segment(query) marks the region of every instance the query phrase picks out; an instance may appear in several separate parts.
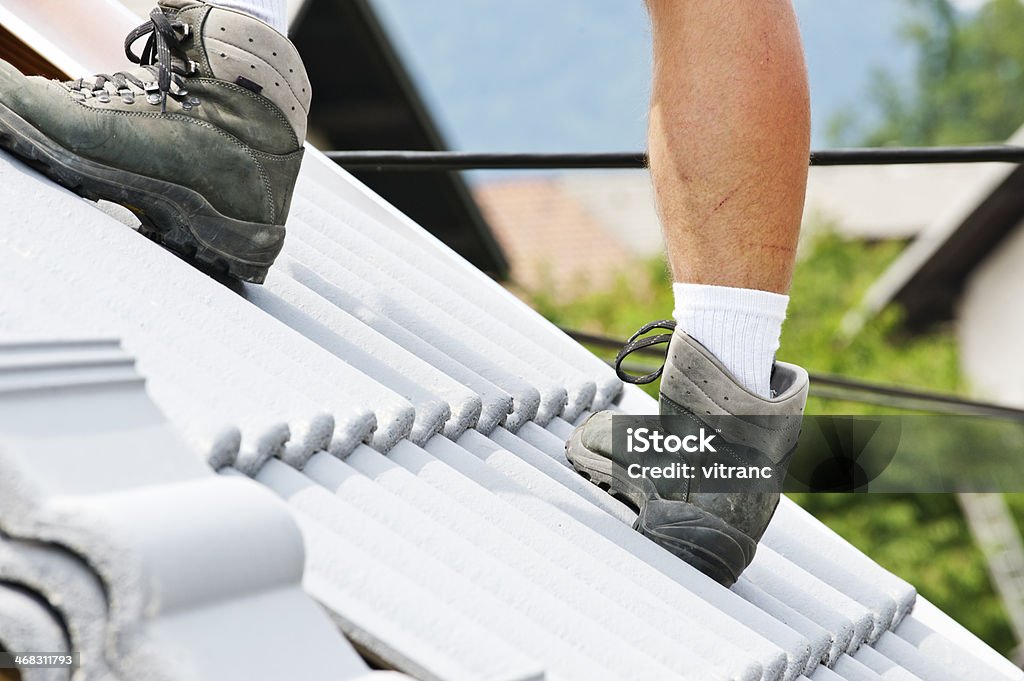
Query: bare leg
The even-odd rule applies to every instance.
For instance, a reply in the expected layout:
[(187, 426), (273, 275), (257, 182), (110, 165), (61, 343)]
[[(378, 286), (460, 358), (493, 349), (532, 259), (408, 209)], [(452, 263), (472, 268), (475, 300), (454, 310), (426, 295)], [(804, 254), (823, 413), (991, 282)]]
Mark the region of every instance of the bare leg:
[[(738, 430), (735, 421), (719, 421), (724, 442), (744, 442), (757, 448), (759, 455), (779, 464), (772, 476), (783, 479), (808, 394), (808, 373), (796, 366), (774, 362), (787, 305), (806, 184), (809, 146), (809, 94), (797, 27), (790, 0), (648, 0), (653, 27), (654, 73), (649, 136), (650, 165), (672, 271), (676, 321), (659, 386), (659, 414), (688, 414), (691, 429), (711, 414), (761, 415), (779, 418), (770, 426), (762, 422), (754, 438), (751, 421)], [(635, 527), (670, 552), (725, 586), (731, 586), (750, 562), (778, 502), (778, 491), (750, 488), (742, 492), (711, 492), (707, 481), (685, 486), (687, 493), (652, 482), (639, 485), (605, 471), (642, 462), (645, 455), (614, 445), (612, 412), (600, 412), (586, 421), (567, 443), (566, 454), (573, 467), (628, 498), (640, 509)]]
[(746, 288), (785, 293), (790, 285), (806, 185), (810, 123), (807, 79), (796, 19), (789, 0), (648, 0), (653, 32), (654, 66), (649, 134), (650, 165), (671, 268), (676, 282)]

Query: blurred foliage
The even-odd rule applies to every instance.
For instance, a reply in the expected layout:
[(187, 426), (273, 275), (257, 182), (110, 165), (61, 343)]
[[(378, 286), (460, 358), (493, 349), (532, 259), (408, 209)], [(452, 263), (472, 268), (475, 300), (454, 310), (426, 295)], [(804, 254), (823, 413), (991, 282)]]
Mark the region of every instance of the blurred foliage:
[[(906, 0), (910, 14), (901, 34), (915, 49), (918, 59), (913, 83), (903, 83), (884, 70), (875, 72), (867, 99), (829, 122), (829, 139), (834, 145), (952, 145), (1006, 140), (1022, 123), (1024, 105), (1024, 4), (1018, 0), (990, 0), (973, 14), (960, 14), (948, 0)], [(848, 243), (825, 230), (807, 244), (796, 270), (780, 354), (815, 372), (838, 374), (883, 383), (950, 393), (965, 391), (959, 372), (955, 341), (947, 329), (911, 338), (900, 331), (900, 310), (890, 309), (870, 320), (852, 339), (840, 333), (842, 318), (860, 302), (866, 290), (903, 247), (898, 243)], [(915, 585), (919, 592), (998, 650), (1007, 654), (1015, 643), (1003, 607), (993, 590), (982, 555), (973, 542), (954, 495), (946, 494), (800, 494), (792, 497), (877, 562)], [(593, 291), (567, 303), (539, 293), (530, 302), (546, 316), (561, 326), (623, 339), (648, 320), (670, 318), (673, 304), (666, 263), (659, 258), (642, 264), (607, 290)], [(872, 406), (811, 398), (809, 413), (861, 413), (881, 411)], [(1024, 526), (1024, 493), (1006, 496), (1019, 526)]]
[[(900, 332), (898, 310), (890, 310), (868, 322), (853, 338), (845, 338), (839, 331), (843, 316), (860, 301), (868, 287), (902, 249), (902, 243), (846, 242), (827, 230), (818, 230), (802, 248), (803, 257), (797, 265), (780, 355), (815, 372), (839, 374), (884, 383), (950, 393), (962, 391), (955, 342), (949, 329), (912, 337)], [(865, 553), (918, 588), (922, 594), (1004, 654), (1013, 647), (1013, 637), (1000, 601), (994, 594), (981, 553), (973, 543), (955, 497), (949, 494), (800, 494), (792, 497)], [(534, 294), (528, 302), (559, 326), (624, 339), (648, 320), (671, 318), (673, 303), (668, 271), (662, 258), (640, 264), (610, 288), (589, 293), (566, 303), (544, 294)], [(869, 406), (813, 398), (808, 412), (846, 414), (880, 410)], [(1024, 522), (1024, 495), (1007, 495), (1019, 523)], [(615, 354), (595, 349), (603, 357)]]
[(906, 83), (884, 70), (878, 70), (873, 74), (866, 101), (836, 115), (828, 122), (827, 135), (832, 144), (843, 146), (916, 145), (947, 145), (1003, 141), (1021, 125), (1024, 108), (1024, 42), (1019, 38), (1024, 30), (1024, 4), (1017, 0), (990, 0), (972, 14), (957, 13), (949, 0), (905, 0), (910, 14), (902, 30), (902, 36), (914, 49), (917, 61), (912, 83)]
[[(794, 359), (811, 372), (841, 374), (872, 381), (953, 393), (962, 388), (955, 344), (950, 332), (943, 330), (927, 335), (908, 336), (899, 329), (900, 312), (893, 308), (867, 321), (864, 327), (849, 339), (839, 332), (845, 315), (859, 304), (868, 288), (902, 249), (903, 242), (846, 242), (825, 226), (814, 229), (801, 246), (802, 257), (796, 265), (789, 309), (779, 353), (780, 359)], [(542, 314), (562, 327), (624, 339), (649, 320), (672, 318), (673, 301), (669, 274), (664, 260), (659, 257), (634, 267), (609, 288), (590, 292), (570, 301), (562, 301), (545, 292), (530, 294), (529, 302)], [(824, 402), (816, 401), (807, 408), (810, 413), (837, 413)], [(841, 413), (850, 413), (855, 406), (844, 404)]]

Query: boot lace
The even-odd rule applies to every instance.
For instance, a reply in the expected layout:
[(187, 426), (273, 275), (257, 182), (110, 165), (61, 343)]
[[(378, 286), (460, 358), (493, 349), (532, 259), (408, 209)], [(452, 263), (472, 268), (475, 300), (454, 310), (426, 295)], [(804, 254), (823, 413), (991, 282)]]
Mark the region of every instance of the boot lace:
[[(665, 368), (665, 361), (656, 371), (640, 376), (635, 376), (624, 371), (621, 366), (626, 357), (636, 351), (656, 345), (671, 342), (676, 326), (676, 322), (672, 320), (658, 320), (646, 324), (630, 337), (626, 343), (620, 350), (615, 360), (614, 366), (617, 376), (625, 382), (633, 384), (648, 384), (660, 378)], [(644, 337), (647, 333), (656, 329), (666, 330), (668, 333)], [(777, 365), (773, 362), (769, 379), (774, 382)], [(770, 398), (776, 398), (777, 392), (773, 387), (770, 391)]]
[[(124, 47), (127, 58), (133, 63), (140, 65), (152, 75), (154, 80), (146, 83), (135, 74), (123, 71), (112, 74), (99, 74), (90, 79), (82, 78), (67, 82), (68, 87), (86, 96), (94, 96), (104, 103), (109, 102), (111, 92), (107, 87), (108, 83), (112, 85), (115, 93), (123, 98), (124, 102), (130, 104), (135, 102), (135, 88), (145, 94), (149, 104), (160, 104), (162, 113), (166, 113), (168, 95), (182, 102), (187, 110), (200, 104), (198, 99), (188, 97), (184, 79), (198, 71), (198, 65), (187, 58), (180, 45), (192, 33), (188, 23), (170, 20), (159, 7), (151, 12), (149, 21), (131, 31), (125, 39)], [(150, 35), (141, 54), (136, 54), (133, 49), (134, 44), (145, 35)]]
[[(647, 384), (659, 379), (664, 370), (664, 362), (656, 371), (640, 376), (636, 376), (626, 373), (621, 366), (623, 361), (632, 353), (645, 348), (670, 342), (677, 323), (672, 320), (659, 320), (647, 323), (631, 336), (616, 356), (614, 365), (617, 376), (623, 381), (633, 384)], [(656, 329), (665, 330), (669, 332), (650, 336), (644, 335)]]

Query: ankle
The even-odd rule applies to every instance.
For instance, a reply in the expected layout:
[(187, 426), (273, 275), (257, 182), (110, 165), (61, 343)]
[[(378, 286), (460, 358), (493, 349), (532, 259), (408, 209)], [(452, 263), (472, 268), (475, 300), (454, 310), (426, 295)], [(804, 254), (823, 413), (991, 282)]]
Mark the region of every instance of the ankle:
[(675, 283), (673, 287), (676, 303), (674, 315), (679, 329), (700, 343), (719, 359), (741, 385), (751, 392), (765, 398), (771, 398), (770, 378), (774, 357), (778, 347), (789, 298), (784, 295), (759, 290), (694, 284)]

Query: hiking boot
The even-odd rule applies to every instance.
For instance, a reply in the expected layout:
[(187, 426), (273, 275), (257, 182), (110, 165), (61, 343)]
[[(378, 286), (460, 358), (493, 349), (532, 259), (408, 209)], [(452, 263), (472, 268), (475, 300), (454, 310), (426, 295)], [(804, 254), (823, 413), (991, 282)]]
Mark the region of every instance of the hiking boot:
[[(629, 502), (639, 511), (635, 529), (725, 586), (731, 586), (754, 558), (756, 547), (778, 504), (782, 481), (799, 436), (808, 387), (808, 374), (800, 367), (776, 361), (771, 377), (772, 398), (766, 399), (745, 390), (714, 355), (682, 331), (640, 338), (654, 328), (675, 329), (674, 321), (651, 323), (639, 331), (619, 354), (615, 365), (621, 379), (634, 383), (650, 382), (662, 375), (662, 369), (637, 379), (622, 372), (620, 363), (630, 352), (659, 343), (670, 342), (661, 383), (658, 418), (628, 417), (608, 411), (596, 413), (574, 431), (566, 446), (567, 457), (575, 469), (594, 483)], [(718, 461), (772, 472), (771, 480), (736, 480), (721, 482), (706, 479), (652, 479), (629, 474), (631, 464), (651, 465), (658, 457), (627, 451), (623, 433), (627, 425), (660, 428), (682, 437), (693, 435), (690, 443), (702, 442), (713, 432), (715, 452), (680, 453), (674, 458), (696, 466)], [(613, 417), (618, 420), (613, 436)]]
[[(125, 52), (137, 68), (64, 82), (22, 75), (9, 64), (0, 60), (0, 146), (29, 162), (52, 179), (89, 199), (113, 201), (133, 210), (143, 225), (140, 231), (203, 268), (259, 284), (282, 247), (292, 193), (302, 159), (311, 88), (296, 47), (282, 34), (251, 16), (194, 0), (162, 0), (147, 22), (126, 36)], [(141, 55), (134, 52), (134, 43), (149, 36)]]

